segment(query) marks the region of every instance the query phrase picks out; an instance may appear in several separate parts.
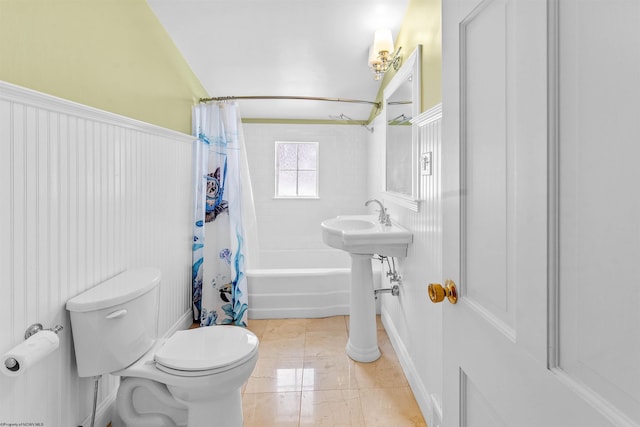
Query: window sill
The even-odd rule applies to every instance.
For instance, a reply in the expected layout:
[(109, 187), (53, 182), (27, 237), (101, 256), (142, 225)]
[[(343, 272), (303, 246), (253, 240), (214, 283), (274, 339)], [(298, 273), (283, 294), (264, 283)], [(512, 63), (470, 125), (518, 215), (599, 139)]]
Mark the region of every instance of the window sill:
[(278, 200), (318, 200), (321, 198), (318, 196), (275, 196), (271, 199)]

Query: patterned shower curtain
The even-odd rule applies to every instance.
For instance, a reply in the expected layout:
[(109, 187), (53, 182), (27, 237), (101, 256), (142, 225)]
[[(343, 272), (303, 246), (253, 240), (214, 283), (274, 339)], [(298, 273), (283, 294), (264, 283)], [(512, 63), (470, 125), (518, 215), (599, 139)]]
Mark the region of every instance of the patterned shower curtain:
[(245, 242), (242, 219), (240, 168), (240, 150), (244, 151), (244, 143), (238, 106), (236, 102), (221, 102), (194, 106), (193, 123), (194, 135), (198, 137), (194, 144), (195, 223), (194, 221), (192, 288), (194, 321), (199, 321), (201, 326), (220, 324), (246, 325), (248, 302), (245, 269)]

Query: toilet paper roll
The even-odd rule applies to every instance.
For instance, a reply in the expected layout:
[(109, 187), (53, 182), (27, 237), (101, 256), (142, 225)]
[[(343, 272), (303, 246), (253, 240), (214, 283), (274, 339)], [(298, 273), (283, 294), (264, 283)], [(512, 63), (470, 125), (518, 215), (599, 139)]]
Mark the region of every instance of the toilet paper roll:
[(45, 330), (34, 334), (26, 340), (9, 351), (2, 356), (2, 361), (0, 368), (3, 374), (13, 377), (21, 375), (28, 369), (42, 359), (57, 349), (59, 345), (59, 339), (55, 332)]

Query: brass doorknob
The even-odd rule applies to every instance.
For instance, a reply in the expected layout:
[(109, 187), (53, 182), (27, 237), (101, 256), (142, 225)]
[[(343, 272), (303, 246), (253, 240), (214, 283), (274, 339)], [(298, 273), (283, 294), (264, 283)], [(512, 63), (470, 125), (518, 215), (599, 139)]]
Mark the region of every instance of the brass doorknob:
[(451, 280), (445, 280), (445, 288), (440, 284), (436, 284), (432, 283), (428, 285), (428, 291), (430, 300), (434, 303), (439, 303), (443, 301), (446, 297), (451, 304), (456, 304), (458, 299), (456, 287), (455, 283)]

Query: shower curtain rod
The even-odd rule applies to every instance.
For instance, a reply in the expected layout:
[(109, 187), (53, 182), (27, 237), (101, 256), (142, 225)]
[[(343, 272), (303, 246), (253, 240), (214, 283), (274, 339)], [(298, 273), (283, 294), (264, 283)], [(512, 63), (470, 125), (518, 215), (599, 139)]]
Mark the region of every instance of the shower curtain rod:
[(247, 99), (257, 99), (262, 100), (266, 99), (277, 100), (303, 100), (326, 101), (333, 102), (356, 103), (375, 105), (378, 110), (381, 106), (380, 102), (362, 100), (337, 98), (317, 97), (291, 96), (225, 96), (221, 97), (201, 98), (199, 102), (204, 103), (214, 101), (236, 100)]

